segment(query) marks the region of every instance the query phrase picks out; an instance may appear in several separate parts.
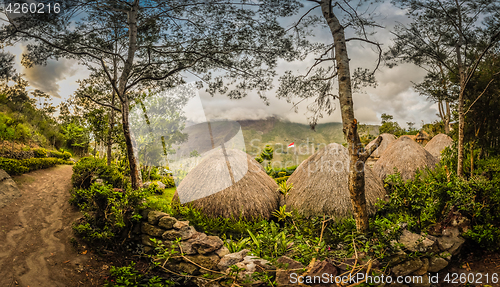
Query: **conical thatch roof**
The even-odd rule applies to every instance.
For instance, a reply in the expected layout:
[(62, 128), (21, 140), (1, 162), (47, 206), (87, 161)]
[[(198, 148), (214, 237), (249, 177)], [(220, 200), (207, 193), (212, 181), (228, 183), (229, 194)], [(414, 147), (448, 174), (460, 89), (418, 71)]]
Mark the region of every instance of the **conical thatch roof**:
[(416, 141), (417, 135), (404, 135), (414, 141)]
[(438, 160), (417, 143), (407, 136), (401, 136), (397, 141), (393, 142), (389, 148), (384, 153), (375, 164), (373, 170), (382, 181), (388, 175), (394, 173), (394, 168), (397, 168), (404, 180), (412, 179), (417, 169), (422, 169), (426, 167), (433, 169), (438, 162)]
[[(300, 213), (308, 216), (331, 215), (341, 217), (352, 215), (352, 206), (348, 189), (349, 158), (347, 149), (341, 145), (336, 143), (332, 143), (321, 149), (303, 162), (299, 166), (289, 178), (287, 184), (294, 184), (285, 201), (288, 208), (296, 209)], [(372, 170), (367, 166), (365, 166), (365, 182), (367, 205), (369, 213), (375, 213), (375, 204), (379, 198), (383, 199), (386, 193), (384, 189), (382, 181), (376, 177)]]
[(417, 141), (417, 142), (425, 145), (429, 140), (430, 139), (429, 135), (426, 131), (422, 130), (415, 136), (417, 137), (413, 140)]
[[(382, 135), (381, 133), (382, 140), (379, 146), (371, 155), (371, 157), (375, 158), (379, 158), (382, 154), (389, 146), (392, 142), (396, 140), (396, 137), (392, 134), (387, 133), (383, 133)], [(366, 149), (370, 148), (371, 146), (375, 144), (376, 139), (372, 141), (366, 146)]]
[(440, 133), (432, 138), (426, 145), (425, 148), (428, 152), (434, 156), (439, 159), (441, 158), (441, 152), (447, 147), (451, 146), (453, 142), (452, 138), (445, 134)]
[(213, 217), (219, 216), (228, 218), (233, 217), (237, 218), (241, 215), (247, 219), (258, 218), (269, 218), (273, 212), (279, 208), (281, 195), (276, 182), (266, 174), (261, 165), (243, 151), (231, 149), (226, 150), (235, 183), (233, 185), (227, 165), (226, 158), (220, 148), (211, 152), (194, 168), (190, 171), (177, 188), (173, 201), (190, 205), (200, 210), (206, 215)]

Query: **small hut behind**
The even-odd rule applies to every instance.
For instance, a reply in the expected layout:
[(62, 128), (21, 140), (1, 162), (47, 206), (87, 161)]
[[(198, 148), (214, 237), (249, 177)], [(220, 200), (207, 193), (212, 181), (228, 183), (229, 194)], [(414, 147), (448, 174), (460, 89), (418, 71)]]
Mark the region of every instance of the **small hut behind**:
[[(328, 215), (340, 217), (345, 217), (353, 214), (352, 205), (348, 188), (349, 158), (347, 149), (341, 145), (336, 143), (332, 143), (321, 149), (304, 161), (299, 166), (289, 178), (286, 184), (294, 184), (285, 201), (288, 208), (295, 209), (300, 213), (306, 216), (313, 216)], [(365, 179), (366, 195), (368, 212), (371, 214), (376, 211), (375, 204), (379, 199), (383, 199), (386, 194), (382, 181), (378, 178), (368, 166), (365, 166)]]
[(421, 146), (417, 143), (407, 136), (402, 136), (392, 144), (384, 153), (374, 165), (373, 170), (380, 179), (384, 180), (387, 175), (395, 173), (394, 168), (396, 168), (401, 174), (402, 180), (407, 180), (413, 178), (417, 169), (422, 169), (426, 167), (433, 169), (438, 162), (438, 160)]
[(206, 215), (212, 217), (238, 218), (241, 216), (249, 220), (261, 218), (270, 218), (273, 212), (279, 208), (282, 197), (277, 184), (271, 177), (267, 175), (261, 165), (243, 151), (232, 149), (226, 149), (227, 158), (220, 148), (211, 152), (194, 168), (188, 174), (182, 181), (178, 187), (173, 199), (174, 203), (186, 204), (201, 210)]
[(425, 146), (425, 148), (428, 152), (434, 156), (439, 159), (441, 158), (441, 153), (446, 147), (450, 147), (451, 146), (453, 142), (452, 138), (445, 134), (440, 133), (432, 138)]
[(430, 138), (429, 134), (423, 130), (421, 130), (416, 136), (416, 138), (414, 140), (424, 146), (427, 144)]
[[(389, 146), (390, 144), (396, 140), (396, 137), (392, 134), (386, 133), (380, 134), (381, 138), (382, 136), (382, 141), (381, 141), (379, 146), (378, 147), (371, 155), (372, 158), (379, 158), (382, 154)], [(365, 149), (367, 149), (371, 147), (371, 146), (375, 144), (376, 139), (375, 139), (368, 144)]]

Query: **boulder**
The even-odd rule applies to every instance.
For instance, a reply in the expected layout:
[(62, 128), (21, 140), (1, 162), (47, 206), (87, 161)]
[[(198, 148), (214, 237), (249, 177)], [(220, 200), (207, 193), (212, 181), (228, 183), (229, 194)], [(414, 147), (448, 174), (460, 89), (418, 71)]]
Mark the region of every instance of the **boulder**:
[(177, 230), (182, 230), (180, 229), (187, 227), (185, 226), (189, 226), (189, 221), (177, 221), (173, 226), (173, 228)]
[(445, 259), (440, 257), (434, 256), (429, 259), (429, 266), (428, 271), (431, 272), (437, 272), (443, 269), (448, 265), (448, 261)]
[(151, 236), (158, 237), (162, 236), (162, 235), (165, 231), (165, 230), (150, 224), (146, 222), (142, 222), (141, 228), (141, 232), (147, 234)]
[[(276, 281), (278, 286), (288, 286), (297, 285), (295, 284), (291, 284), (290, 279), (290, 277), (291, 273), (295, 273), (299, 274), (301, 270), (293, 270), (296, 269), (301, 269), (304, 267), (303, 264), (290, 258), (286, 256), (281, 256), (277, 261), (278, 265), (278, 269), (276, 273)], [(287, 270), (292, 270), (290, 271)]]
[(200, 268), (194, 265), (194, 264), (183, 262), (182, 262), (178, 264), (176, 269), (180, 272), (189, 274), (190, 275), (195, 275), (199, 269)]
[(410, 283), (410, 287), (427, 287), (431, 286), (430, 280), (429, 279), (428, 274), (424, 274), (420, 277), (413, 277), (414, 279), (412, 280), (421, 280), (421, 283), (420, 281), (412, 283)]
[(157, 181), (156, 184), (158, 185), (159, 189), (165, 189), (166, 187), (166, 185), (160, 181)]
[(244, 257), (250, 252), (250, 250), (244, 249), (238, 252), (228, 254), (221, 258), (221, 259), (217, 266), (219, 270), (224, 271), (225, 271), (231, 266), (243, 261)]
[(413, 272), (412, 275), (418, 275), (418, 276), (426, 274), (428, 270), (429, 266), (429, 259), (427, 258), (422, 258), (421, 260), (423, 264), (421, 268)]
[(393, 274), (396, 276), (405, 276), (412, 273), (413, 272), (420, 269), (423, 265), (423, 262), (419, 259), (412, 259), (414, 260), (409, 260), (399, 264), (395, 266), (391, 269)]
[(459, 252), (461, 247), (465, 242), (465, 240), (459, 235), (460, 233), (457, 227), (451, 227), (453, 228), (448, 228), (443, 230), (443, 236), (438, 238), (437, 242), (439, 247), (441, 251), (447, 251), (452, 255), (457, 255)]
[(214, 252), (221, 258), (230, 253), (229, 249), (225, 246), (223, 246), (219, 249)]
[(209, 236), (205, 237), (201, 237), (197, 239), (195, 239), (192, 243), (192, 247), (200, 254), (207, 254), (219, 249), (223, 246), (223, 241), (217, 236)]
[[(198, 254), (196, 255), (186, 255), (185, 257), (200, 266), (210, 270), (216, 270), (216, 268), (218, 264), (221, 259), (215, 254), (204, 255)], [(188, 260), (187, 263), (191, 263)]]
[[(337, 273), (337, 268), (327, 260), (322, 260), (324, 261), (317, 261), (310, 271), (307, 275), (313, 277), (313, 278), (317, 276), (320, 278), (324, 278), (321, 276), (325, 276), (322, 274), (328, 274), (329, 279), (330, 278), (335, 278), (336, 275), (337, 277), (338, 271)], [(311, 285), (314, 286), (324, 286), (324, 284), (318, 283)]]
[(193, 249), (192, 244), (187, 241), (182, 241), (180, 244), (180, 248), (182, 249), (182, 253), (184, 253), (186, 255), (193, 255), (197, 253), (195, 249)]
[(0, 169), (0, 208), (1, 208), (7, 205), (13, 200), (21, 196), (21, 194), (16, 184), (12, 179), (4, 170)]
[(166, 215), (168, 216), (164, 216), (159, 219), (158, 226), (167, 230), (172, 229), (175, 224), (177, 223), (177, 219), (173, 217)]
[(431, 249), (434, 245), (435, 243), (436, 242), (424, 236), (413, 233), (407, 230), (403, 230), (403, 232), (401, 236), (400, 235), (399, 243), (403, 244), (405, 248), (413, 252), (426, 252)]
[(148, 217), (148, 223), (153, 225), (157, 225), (160, 219), (165, 216), (167, 216), (169, 215), (163, 212), (157, 211), (149, 211), (148, 214), (147, 219)]
[(175, 230), (175, 229), (165, 231), (162, 235), (163, 240), (164, 239), (173, 241), (177, 239), (177, 238), (181, 238), (182, 241), (191, 238), (196, 232), (197, 231), (193, 227), (188, 225), (179, 230)]

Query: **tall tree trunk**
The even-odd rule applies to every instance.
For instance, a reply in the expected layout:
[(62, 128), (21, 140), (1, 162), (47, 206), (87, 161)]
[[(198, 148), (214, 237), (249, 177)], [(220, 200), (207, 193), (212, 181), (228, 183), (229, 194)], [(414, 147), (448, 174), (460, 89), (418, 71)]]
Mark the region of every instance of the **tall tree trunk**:
[(129, 122), (129, 98), (126, 89), (127, 81), (132, 69), (133, 62), (137, 48), (137, 22), (139, 1), (135, 0), (130, 11), (128, 13), (129, 39), (129, 43), (127, 57), (123, 69), (122, 74), (120, 75), (118, 87), (118, 95), (122, 103), (122, 122), (129, 163), (132, 189), (139, 189), (140, 182), (136, 159), (134, 155), (132, 135), (131, 137)]
[[(369, 226), (365, 192), (365, 179), (364, 164), (368, 157), (367, 152), (361, 153), (360, 149), (362, 145), (357, 130), (357, 121), (354, 117), (354, 113), (348, 55), (345, 38), (344, 28), (336, 17), (331, 8), (331, 0), (322, 0), (321, 5), (322, 13), (327, 22), (334, 40), (334, 45), (335, 59), (337, 67), (339, 88), (339, 98), (343, 127), (343, 131), (348, 143), (348, 149), (350, 162), (349, 167), (349, 172), (348, 187), (357, 229), (360, 232), (365, 233)], [(380, 145), (381, 137), (379, 137), (375, 146)]]
[[(109, 116), (110, 120), (109, 121), (109, 128), (107, 142), (107, 165), (110, 166), (112, 161), (112, 146), (113, 142), (112, 137), (114, 125), (115, 110), (111, 109)], [(115, 101), (115, 91), (113, 91), (112, 98), (112, 104), (114, 107)]]
[(464, 144), (464, 129), (465, 125), (464, 118), (465, 120), (464, 109), (464, 98), (465, 86), (466, 78), (461, 56), (461, 40), (456, 45), (457, 62), (458, 66), (460, 81), (460, 88), (458, 102), (459, 125), (458, 129), (458, 155), (457, 174), (459, 177), (463, 177)]

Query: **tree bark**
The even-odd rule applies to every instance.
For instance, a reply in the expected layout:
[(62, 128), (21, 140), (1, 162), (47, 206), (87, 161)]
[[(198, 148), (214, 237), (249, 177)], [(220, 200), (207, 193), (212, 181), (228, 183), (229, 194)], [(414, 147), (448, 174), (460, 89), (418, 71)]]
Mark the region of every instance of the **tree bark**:
[[(331, 0), (322, 0), (321, 5), (322, 13), (327, 22), (334, 40), (335, 61), (337, 66), (338, 80), (339, 98), (344, 135), (348, 143), (349, 161), (349, 172), (348, 187), (357, 229), (360, 232), (365, 233), (369, 226), (365, 192), (365, 177), (364, 166), (366, 161), (375, 148), (362, 152), (362, 145), (357, 130), (357, 121), (354, 117), (354, 113), (348, 54), (346, 45), (344, 29), (331, 9)], [(377, 137), (377, 144), (372, 147), (380, 145), (381, 137)]]
[(464, 109), (464, 94), (466, 78), (461, 56), (461, 41), (459, 41), (456, 46), (457, 61), (459, 73), (460, 81), (460, 88), (458, 102), (459, 125), (458, 129), (458, 155), (457, 174), (459, 177), (463, 177), (463, 170), (464, 148), (464, 129), (465, 125), (464, 118), (465, 120)]
[(126, 90), (126, 86), (128, 78), (132, 69), (133, 62), (137, 48), (137, 25), (138, 7), (139, 1), (135, 0), (130, 11), (128, 13), (129, 39), (129, 44), (127, 58), (121, 75), (119, 79), (118, 94), (122, 103), (122, 122), (129, 163), (132, 189), (139, 189), (140, 181), (138, 174), (138, 169), (136, 159), (134, 154), (132, 137), (130, 132), (128, 115), (129, 117), (129, 99)]

